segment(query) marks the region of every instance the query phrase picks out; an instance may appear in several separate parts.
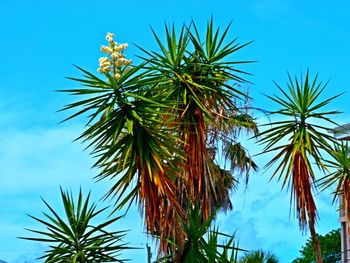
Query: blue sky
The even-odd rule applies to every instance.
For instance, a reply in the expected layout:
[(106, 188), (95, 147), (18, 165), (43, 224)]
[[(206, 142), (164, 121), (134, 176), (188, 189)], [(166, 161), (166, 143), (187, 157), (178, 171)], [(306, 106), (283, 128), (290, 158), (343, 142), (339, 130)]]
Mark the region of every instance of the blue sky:
[[(243, 68), (255, 75), (250, 79), (254, 83), (250, 88), (254, 106), (269, 109), (273, 106), (261, 93), (276, 93), (272, 79), (283, 85), (286, 81), (286, 73), (299, 74), (309, 68), (312, 74), (318, 72), (323, 80), (332, 79), (325, 93), (330, 96), (342, 92), (348, 92), (331, 105), (329, 109), (341, 109), (344, 113), (336, 119), (340, 124), (349, 122), (350, 105), (347, 100), (350, 78), (348, 71), (350, 58), (350, 19), (348, 15), (350, 3), (346, 1), (257, 0), (253, 1), (220, 0), (216, 1), (198, 0), (180, 1), (80, 1), (1, 0), (0, 5), (0, 143), (0, 259), (10, 262), (32, 262), (43, 250), (43, 246), (15, 238), (29, 234), (22, 228), (39, 227), (25, 213), (40, 216), (40, 211), (44, 209), (40, 196), (60, 210), (59, 185), (77, 192), (80, 186), (86, 191), (92, 190), (94, 199), (98, 200), (108, 188), (108, 182), (95, 183), (91, 180), (97, 172), (90, 168), (93, 161), (79, 142), (71, 142), (82, 132), (84, 120), (79, 119), (63, 124), (58, 124), (67, 114), (55, 112), (73, 99), (66, 95), (53, 92), (58, 89), (72, 88), (76, 85), (63, 77), (79, 75), (72, 63), (95, 72), (98, 66), (97, 60), (100, 56), (99, 47), (103, 43), (106, 32), (115, 32), (117, 42), (135, 43), (152, 50), (156, 46), (150, 30), (150, 25), (161, 34), (164, 22), (173, 23), (178, 26), (193, 19), (202, 28), (212, 15), (217, 26), (225, 27), (232, 19), (231, 37), (239, 36), (240, 43), (256, 40), (238, 54), (239, 58), (260, 61)], [(294, 215), (289, 213), (289, 194), (280, 190), (280, 185), (276, 181), (269, 182), (269, 172), (252, 174), (248, 189), (241, 188), (233, 194), (234, 210), (226, 215), (220, 215), (217, 222), (221, 229), (229, 233), (236, 231), (241, 246), (246, 249), (260, 249), (270, 250), (277, 254), (282, 262), (289, 262), (298, 255), (298, 251), (307, 237), (300, 232)], [(318, 229), (321, 234), (338, 227), (336, 207), (331, 205), (329, 192), (317, 195), (320, 219)], [(132, 230), (126, 239), (136, 246), (145, 246), (146, 241), (137, 208), (133, 208), (119, 228)], [(146, 249), (125, 254), (136, 262), (146, 262)], [(260, 150), (250, 141), (245, 144), (254, 154)], [(132, 59), (138, 51), (131, 44), (127, 56)], [(269, 156), (258, 156), (257, 162), (262, 167)], [(258, 112), (254, 115), (262, 122), (265, 117)]]

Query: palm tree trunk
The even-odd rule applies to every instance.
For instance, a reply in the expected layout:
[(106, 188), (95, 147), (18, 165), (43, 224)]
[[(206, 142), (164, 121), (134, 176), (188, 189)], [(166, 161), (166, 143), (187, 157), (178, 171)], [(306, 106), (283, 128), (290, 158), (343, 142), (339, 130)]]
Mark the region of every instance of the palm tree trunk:
[(179, 229), (176, 230), (176, 234), (175, 240), (176, 238), (177, 247), (175, 251), (174, 252), (174, 258), (173, 256), (174, 263), (180, 263), (184, 260), (183, 259), (185, 248), (185, 236), (183, 232)]
[(323, 262), (322, 257), (321, 246), (319, 242), (317, 234), (315, 230), (315, 222), (312, 221), (314, 220), (310, 220), (310, 215), (309, 217), (309, 227), (312, 240), (314, 247), (315, 253), (316, 251), (316, 261), (317, 263), (321, 263)]

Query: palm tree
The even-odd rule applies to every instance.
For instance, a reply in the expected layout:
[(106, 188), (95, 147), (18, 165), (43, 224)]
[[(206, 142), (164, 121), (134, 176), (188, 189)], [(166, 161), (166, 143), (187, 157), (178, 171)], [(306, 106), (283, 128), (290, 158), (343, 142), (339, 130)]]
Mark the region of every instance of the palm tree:
[(340, 209), (344, 209), (346, 215), (349, 221), (350, 217), (350, 159), (349, 144), (342, 142), (339, 144), (334, 144), (334, 150), (330, 152), (332, 159), (325, 160), (325, 162), (329, 168), (334, 171), (330, 172), (325, 176), (319, 180), (319, 185), (324, 189), (328, 188), (334, 184), (337, 184), (336, 189), (334, 192), (334, 196), (333, 203), (336, 199), (340, 199)]
[(277, 257), (273, 254), (269, 252), (265, 253), (265, 252), (261, 250), (256, 250), (258, 251), (254, 251), (246, 253), (245, 255), (238, 260), (238, 263), (279, 263), (279, 261)]
[(126, 249), (130, 249), (126, 243), (121, 243), (126, 234), (126, 231), (107, 231), (106, 228), (120, 219), (121, 217), (112, 218), (97, 225), (92, 224), (93, 220), (107, 208), (97, 209), (95, 203), (89, 204), (90, 192), (84, 201), (81, 190), (76, 204), (71, 194), (64, 192), (61, 188), (61, 196), (65, 213), (65, 218), (61, 217), (44, 199), (43, 201), (51, 213), (43, 212), (44, 219), (29, 215), (29, 216), (43, 225), (46, 229), (45, 231), (41, 230), (27, 229), (31, 232), (39, 235), (39, 237), (19, 237), (23, 239), (46, 243), (50, 244), (49, 249), (38, 259), (45, 259), (45, 262), (51, 263), (64, 262), (82, 263), (93, 262), (125, 262), (125, 259), (120, 259), (120, 252)]
[[(327, 125), (336, 123), (330, 118), (339, 111), (326, 111), (322, 109), (331, 102), (336, 96), (320, 101), (320, 95), (327, 85), (318, 81), (317, 75), (313, 80), (309, 79), (309, 73), (307, 71), (305, 80), (296, 78), (293, 80), (290, 75), (286, 90), (276, 84), (283, 96), (267, 96), (279, 105), (281, 109), (274, 111), (270, 111), (270, 114), (277, 116), (279, 120), (266, 125), (272, 126), (268, 129), (260, 133), (260, 142), (265, 145), (263, 153), (278, 151), (278, 153), (267, 163), (266, 168), (270, 168), (273, 164), (278, 163), (277, 167), (272, 176), (278, 175), (278, 180), (283, 179), (282, 188), (287, 185), (291, 185), (291, 200), (294, 200), (300, 227), (303, 231), (308, 224), (317, 254), (317, 262), (322, 262), (322, 255), (316, 232), (314, 227), (317, 220), (317, 210), (313, 195), (315, 176), (314, 170), (311, 164), (314, 163), (323, 170), (327, 167), (322, 159), (322, 151), (329, 152), (332, 148), (330, 144), (334, 139), (327, 132), (328, 128)], [(322, 121), (327, 124), (322, 125)]]
[[(177, 240), (179, 258), (184, 251), (185, 234), (181, 229), (178, 218), (188, 218), (186, 208), (198, 201), (203, 221), (207, 220), (212, 212), (222, 206), (230, 208), (229, 191), (237, 179), (232, 174), (238, 169), (248, 175), (251, 169), (256, 169), (256, 165), (238, 141), (239, 130), (257, 132), (256, 124), (248, 112), (247, 102), (249, 98), (241, 85), (249, 83), (242, 77), (246, 73), (235, 67), (248, 61), (233, 61), (229, 58), (245, 46), (237, 43), (237, 39), (226, 40), (230, 25), (221, 33), (219, 29), (214, 30), (212, 19), (208, 24), (204, 41), (202, 40), (195, 24), (182, 27), (178, 35), (173, 27), (165, 26), (166, 38), (164, 44), (153, 30), (154, 35), (159, 47), (159, 51), (148, 51), (140, 47), (143, 53), (140, 57), (143, 61), (140, 65), (131, 66), (131, 61), (126, 59), (124, 52), (127, 44), (118, 44), (113, 40), (114, 34), (107, 34), (108, 45), (100, 49), (107, 55), (100, 59), (100, 77), (80, 68), (85, 78), (70, 78), (86, 87), (63, 91), (86, 97), (65, 107), (64, 110), (78, 108), (78, 111), (67, 119), (89, 112), (89, 119), (86, 129), (79, 138), (88, 143), (88, 147), (92, 147), (92, 154), (97, 158), (95, 166), (101, 169), (97, 180), (108, 178), (115, 180), (106, 196), (116, 196), (116, 210), (136, 200), (141, 208), (147, 230), (151, 234), (160, 236), (160, 253), (166, 254), (174, 251), (174, 247), (166, 241), (172, 238)], [(216, 156), (221, 154), (232, 163), (230, 169), (222, 169), (216, 160)]]

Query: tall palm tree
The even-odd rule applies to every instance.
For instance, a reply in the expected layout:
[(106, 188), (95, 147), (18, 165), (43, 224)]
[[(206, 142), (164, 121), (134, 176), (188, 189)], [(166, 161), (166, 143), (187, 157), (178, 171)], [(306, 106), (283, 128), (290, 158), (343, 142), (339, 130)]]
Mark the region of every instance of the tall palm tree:
[[(92, 153), (97, 158), (95, 166), (100, 168), (98, 179), (110, 178), (115, 180), (106, 196), (116, 196), (117, 209), (136, 200), (142, 209), (146, 227), (149, 233), (160, 236), (160, 252), (167, 253), (175, 250), (167, 241), (171, 236), (181, 243), (185, 240), (185, 234), (179, 226), (178, 217), (187, 218), (186, 208), (194, 202), (199, 202), (202, 220), (208, 219), (212, 211), (223, 205), (230, 206), (228, 194), (236, 179), (232, 173), (238, 169), (248, 174), (251, 169), (256, 169), (256, 165), (238, 142), (238, 134), (240, 130), (257, 131), (256, 125), (253, 119), (248, 113), (246, 103), (249, 99), (242, 85), (248, 83), (242, 76), (246, 73), (235, 67), (248, 61), (233, 61), (229, 58), (248, 44), (238, 45), (237, 39), (227, 40), (230, 25), (221, 33), (219, 29), (214, 30), (212, 20), (208, 23), (204, 40), (202, 40), (195, 24), (182, 27), (178, 35), (173, 27), (165, 26), (165, 42), (153, 31), (159, 50), (150, 52), (140, 47), (143, 53), (140, 57), (143, 61), (140, 65), (132, 66), (131, 61), (126, 59), (124, 52), (127, 44), (118, 44), (113, 40), (114, 34), (107, 34), (108, 45), (100, 49), (107, 55), (99, 60), (101, 77), (79, 68), (84, 74), (84, 79), (70, 78), (86, 87), (64, 91), (86, 97), (65, 107), (64, 110), (78, 108), (78, 111), (67, 119), (89, 112), (89, 119), (86, 129), (79, 138), (89, 143), (87, 147), (92, 147)], [(223, 170), (215, 158), (220, 153), (233, 163), (231, 169)], [(179, 245), (177, 252), (181, 258), (184, 247)], [(238, 155), (234, 149), (240, 149)]]
[(90, 204), (90, 192), (84, 201), (81, 190), (76, 204), (71, 194), (64, 192), (61, 188), (61, 196), (66, 216), (62, 217), (44, 200), (43, 201), (51, 213), (43, 212), (44, 219), (29, 215), (30, 217), (43, 225), (47, 230), (42, 230), (26, 229), (40, 236), (36, 237), (19, 237), (23, 239), (47, 243), (50, 245), (48, 250), (38, 259), (45, 259), (45, 262), (51, 263), (64, 262), (80, 263), (97, 262), (125, 262), (125, 259), (120, 259), (120, 252), (129, 248), (126, 243), (121, 243), (126, 234), (126, 231), (108, 231), (105, 229), (117, 221), (122, 217), (112, 218), (95, 226), (92, 221), (107, 208), (98, 209), (94, 203)]
[(265, 145), (263, 153), (273, 152), (277, 151), (277, 154), (267, 163), (266, 168), (269, 168), (277, 162), (277, 166), (272, 176), (278, 175), (278, 179), (283, 181), (282, 188), (289, 184), (291, 191), (291, 199), (295, 204), (300, 227), (303, 231), (308, 224), (317, 254), (317, 262), (322, 262), (322, 255), (316, 232), (314, 227), (317, 220), (317, 210), (313, 195), (314, 185), (316, 179), (312, 163), (313, 162), (323, 171), (326, 167), (322, 157), (322, 152), (330, 152), (332, 147), (330, 143), (334, 140), (327, 132), (329, 124), (336, 124), (330, 117), (340, 112), (338, 111), (325, 111), (323, 108), (331, 102), (336, 96), (330, 98), (325, 100), (320, 100), (320, 96), (327, 85), (327, 83), (318, 82), (317, 75), (313, 80), (309, 78), (308, 70), (304, 79), (293, 78), (289, 75), (289, 82), (285, 89), (276, 84), (278, 88), (281, 92), (283, 96), (267, 96), (281, 107), (275, 111), (270, 111), (270, 114), (276, 116), (278, 120), (265, 125), (270, 126), (267, 130), (260, 133), (260, 142)]
[(279, 263), (279, 261), (277, 257), (273, 254), (269, 252), (265, 253), (265, 252), (261, 250), (256, 250), (258, 251), (254, 251), (246, 253), (245, 255), (238, 260), (238, 263)]

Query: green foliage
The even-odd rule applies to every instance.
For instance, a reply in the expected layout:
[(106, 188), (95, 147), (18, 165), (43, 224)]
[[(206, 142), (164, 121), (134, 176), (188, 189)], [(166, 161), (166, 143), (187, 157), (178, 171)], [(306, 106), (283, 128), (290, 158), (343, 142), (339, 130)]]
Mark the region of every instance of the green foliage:
[(336, 183), (338, 184), (334, 193), (334, 200), (341, 194), (343, 185), (347, 180), (350, 176), (350, 159), (349, 142), (341, 142), (334, 145), (334, 150), (330, 152), (332, 159), (325, 160), (327, 167), (334, 171), (329, 173), (319, 180), (319, 185), (324, 189), (329, 187)]
[(335, 139), (328, 133), (329, 125), (337, 124), (332, 119), (334, 115), (339, 113), (339, 111), (327, 111), (323, 108), (328, 105), (336, 96), (331, 97), (327, 99), (321, 99), (322, 93), (328, 84), (319, 82), (317, 74), (312, 80), (307, 70), (305, 78), (293, 78), (288, 74), (289, 80), (285, 89), (276, 84), (283, 96), (266, 96), (276, 103), (280, 108), (275, 111), (269, 111), (270, 115), (278, 116), (278, 120), (271, 123), (265, 124), (270, 127), (260, 134), (261, 138), (260, 142), (265, 145), (263, 152), (278, 152), (266, 165), (266, 169), (276, 164), (278, 164), (272, 176), (273, 177), (277, 175), (279, 180), (283, 180), (282, 187), (291, 186), (291, 199), (294, 200), (300, 226), (303, 230), (308, 223), (312, 229), (317, 219), (317, 210), (313, 196), (314, 182), (316, 181), (314, 170), (311, 164), (314, 163), (323, 170), (327, 169), (322, 158), (322, 153), (332, 151), (331, 143)]
[(331, 187), (333, 184), (337, 184), (334, 194), (333, 203), (336, 199), (340, 199), (340, 209), (344, 209), (345, 214), (350, 215), (350, 155), (349, 146), (348, 142), (343, 142), (334, 145), (334, 149), (330, 153), (332, 159), (328, 160), (325, 160), (326, 163), (331, 172), (330, 172), (318, 181), (319, 185), (324, 189)]
[[(182, 262), (187, 263), (203, 262), (204, 263), (223, 263), (234, 262), (236, 258), (238, 249), (235, 245), (234, 240), (234, 236), (228, 236), (222, 233), (218, 232), (218, 229), (209, 229), (215, 214), (214, 212), (205, 222), (201, 222), (200, 208), (196, 205), (195, 208), (191, 210), (187, 224), (183, 221), (182, 226), (186, 235), (186, 241), (183, 255)], [(226, 244), (220, 245), (218, 240), (219, 236), (229, 237), (229, 239)], [(208, 238), (205, 238), (206, 234)]]
[[(333, 263), (341, 260), (341, 244), (340, 229), (337, 230), (333, 230), (325, 235), (318, 235), (319, 241), (321, 245), (322, 249), (323, 263)], [(311, 238), (309, 238), (305, 245), (304, 245), (300, 251), (301, 256), (293, 261), (292, 263), (309, 263), (315, 261), (316, 257), (316, 252), (315, 254), (313, 243)]]
[(268, 251), (267, 253), (261, 250), (257, 250), (257, 251), (248, 252), (242, 257), (238, 260), (238, 263), (279, 263), (278, 257)]
[[(236, 244), (234, 235), (227, 235), (221, 232), (216, 228), (211, 229), (210, 226), (215, 215), (214, 212), (206, 221), (202, 222), (199, 207), (195, 205), (194, 209), (190, 209), (188, 220), (186, 222), (182, 221), (181, 226), (185, 234), (186, 238), (184, 246), (184, 250), (178, 262), (191, 263), (232, 263), (237, 262), (237, 255), (238, 251), (242, 251)], [(156, 263), (168, 263), (173, 262), (176, 255), (172, 254), (169, 254), (156, 261)], [(176, 245), (177, 248), (181, 248)]]
[(119, 259), (120, 252), (125, 249), (129, 249), (126, 243), (121, 243), (127, 231), (107, 231), (106, 228), (120, 219), (122, 217), (116, 217), (105, 221), (98, 225), (94, 225), (92, 220), (107, 208), (97, 209), (95, 203), (89, 204), (90, 192), (84, 201), (81, 190), (76, 204), (71, 194), (64, 192), (61, 188), (61, 195), (65, 213), (65, 218), (63, 218), (55, 212), (55, 211), (44, 199), (43, 201), (51, 213), (42, 212), (45, 218), (43, 219), (29, 215), (29, 216), (43, 225), (47, 230), (40, 230), (26, 229), (31, 232), (40, 235), (40, 237), (19, 237), (22, 239), (48, 243), (50, 245), (48, 250), (38, 259), (45, 259), (45, 262), (52, 263), (66, 262), (75, 263), (100, 262), (124, 262), (126, 259)]

